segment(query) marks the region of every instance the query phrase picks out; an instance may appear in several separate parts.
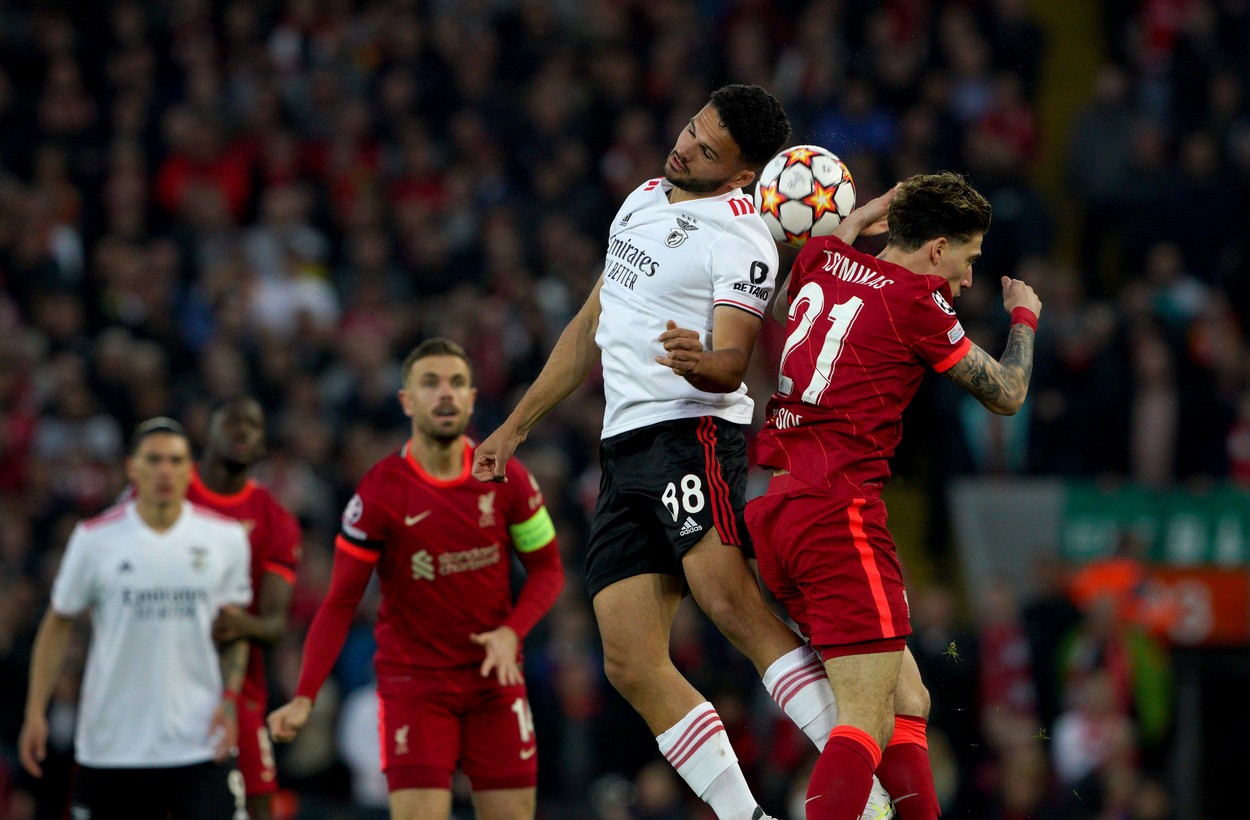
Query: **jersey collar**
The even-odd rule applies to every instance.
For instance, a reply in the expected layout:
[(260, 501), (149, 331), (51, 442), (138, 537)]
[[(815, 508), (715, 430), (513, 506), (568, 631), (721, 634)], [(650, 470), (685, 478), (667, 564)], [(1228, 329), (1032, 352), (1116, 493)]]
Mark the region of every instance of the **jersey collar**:
[[(701, 201), (714, 202), (727, 201), (732, 198), (746, 196), (741, 188), (736, 188), (714, 197), (699, 197), (693, 200), (676, 203), (680, 206), (684, 206)], [(675, 187), (666, 177), (660, 177), (660, 183), (653, 189), (653, 193), (667, 204), (672, 204), (668, 195)]]
[(179, 515), (171, 527), (163, 531), (156, 530), (147, 523), (137, 511), (137, 500), (132, 498), (127, 503), (127, 514), (136, 525), (144, 532), (158, 539), (165, 539), (178, 532), (185, 526), (190, 517), (190, 513), (194, 504), (186, 498), (181, 502)]
[(469, 477), (471, 473), (473, 447), (469, 440), (465, 438), (461, 472), (456, 476), (450, 479), (440, 479), (427, 473), (413, 454), (410, 440), (404, 444), (401, 455), (423, 481), (437, 487), (450, 487), (464, 483)]
[(195, 466), (192, 466), (191, 484), (195, 491), (204, 498), (214, 503), (231, 506), (242, 504), (248, 500), (255, 489), (256, 483), (254, 479), (249, 478), (242, 489), (238, 492), (233, 494), (222, 494), (209, 489), (202, 481)]

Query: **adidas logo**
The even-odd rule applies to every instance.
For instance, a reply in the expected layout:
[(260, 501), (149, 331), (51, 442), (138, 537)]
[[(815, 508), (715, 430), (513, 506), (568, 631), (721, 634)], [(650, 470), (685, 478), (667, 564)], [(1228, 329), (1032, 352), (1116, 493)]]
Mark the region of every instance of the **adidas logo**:
[(119, 573), (124, 573), (133, 571), (133, 567), (131, 563), (127, 560), (123, 560), (123, 562), (119, 565), (118, 570)]
[(679, 532), (679, 537), (693, 534), (702, 531), (704, 528), (691, 517), (687, 517)]

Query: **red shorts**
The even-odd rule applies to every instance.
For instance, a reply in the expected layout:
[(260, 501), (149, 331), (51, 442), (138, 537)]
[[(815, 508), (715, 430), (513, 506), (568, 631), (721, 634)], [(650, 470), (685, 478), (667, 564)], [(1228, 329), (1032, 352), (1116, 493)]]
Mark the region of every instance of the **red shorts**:
[(482, 679), (476, 667), (467, 669), (431, 670), (412, 675), (379, 675), (378, 685), (381, 758), (390, 791), (413, 788), (449, 789), (457, 765), (467, 774), (474, 790), (534, 788), (537, 782), (537, 750), (532, 717), (524, 685), (500, 686), (493, 674)]
[(899, 563), (886, 523), (886, 509), (880, 498), (842, 498), (824, 493), (787, 476), (773, 477), (767, 494), (748, 503), (746, 518), (754, 542), (761, 578), (813, 646), (825, 657), (902, 650), (905, 637), (910, 633), (909, 612)]
[(272, 745), (265, 724), (265, 701), (247, 696), (246, 691), (239, 701), (238, 716), (238, 755), (237, 766), (243, 777), (247, 796), (273, 794), (277, 789), (276, 768)]

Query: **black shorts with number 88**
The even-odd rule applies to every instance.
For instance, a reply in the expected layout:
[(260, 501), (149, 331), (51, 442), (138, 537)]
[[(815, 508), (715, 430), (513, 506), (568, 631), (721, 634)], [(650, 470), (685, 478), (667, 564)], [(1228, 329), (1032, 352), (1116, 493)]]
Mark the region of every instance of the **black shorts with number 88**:
[(641, 574), (660, 573), (684, 577), (680, 558), (714, 530), (722, 543), (752, 554), (750, 539), (744, 520), (745, 490), (748, 464), (745, 439), (740, 426), (712, 416), (664, 421), (603, 440), (600, 449), (602, 471), (599, 494), (590, 534), (586, 570), (587, 586), (591, 598), (612, 583)]

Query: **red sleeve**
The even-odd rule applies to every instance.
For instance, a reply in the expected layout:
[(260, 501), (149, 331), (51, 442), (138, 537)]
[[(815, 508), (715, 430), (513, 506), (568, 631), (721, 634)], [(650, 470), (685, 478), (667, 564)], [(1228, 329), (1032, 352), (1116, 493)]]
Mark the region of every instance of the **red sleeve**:
[(275, 502), (274, 535), (269, 546), (269, 552), (266, 557), (265, 570), (277, 574), (291, 584), (295, 583), (295, 574), (299, 556), (301, 536), (300, 526), (296, 518)]
[(564, 573), (556, 540), (552, 539), (546, 546), (528, 553), (516, 553), (527, 573), (527, 577), (519, 593), (514, 609), (503, 624), (512, 628), (522, 640), (538, 621), (548, 612), (558, 596), (564, 584)]
[[(551, 608), (563, 587), (564, 575), (556, 538), (552, 537), (548, 543), (528, 552), (515, 551), (528, 576), (520, 591), (512, 612), (504, 623), (515, 631), (523, 639), (533, 627)], [(513, 458), (508, 465), (508, 475), (509, 509), (507, 514), (510, 524), (525, 521), (544, 509), (544, 500), (539, 483), (519, 459)]]
[(958, 363), (971, 348), (971, 342), (966, 336), (953, 308), (940, 290), (923, 295), (914, 301), (907, 325), (912, 337), (910, 347), (921, 360), (938, 373), (944, 372)]
[(299, 681), (295, 694), (315, 700), (316, 696), (332, 669), (343, 646), (355, 612), (371, 577), (376, 559), (368, 560), (371, 554), (354, 546), (340, 536), (337, 540), (329, 591), (318, 609), (306, 637)]

